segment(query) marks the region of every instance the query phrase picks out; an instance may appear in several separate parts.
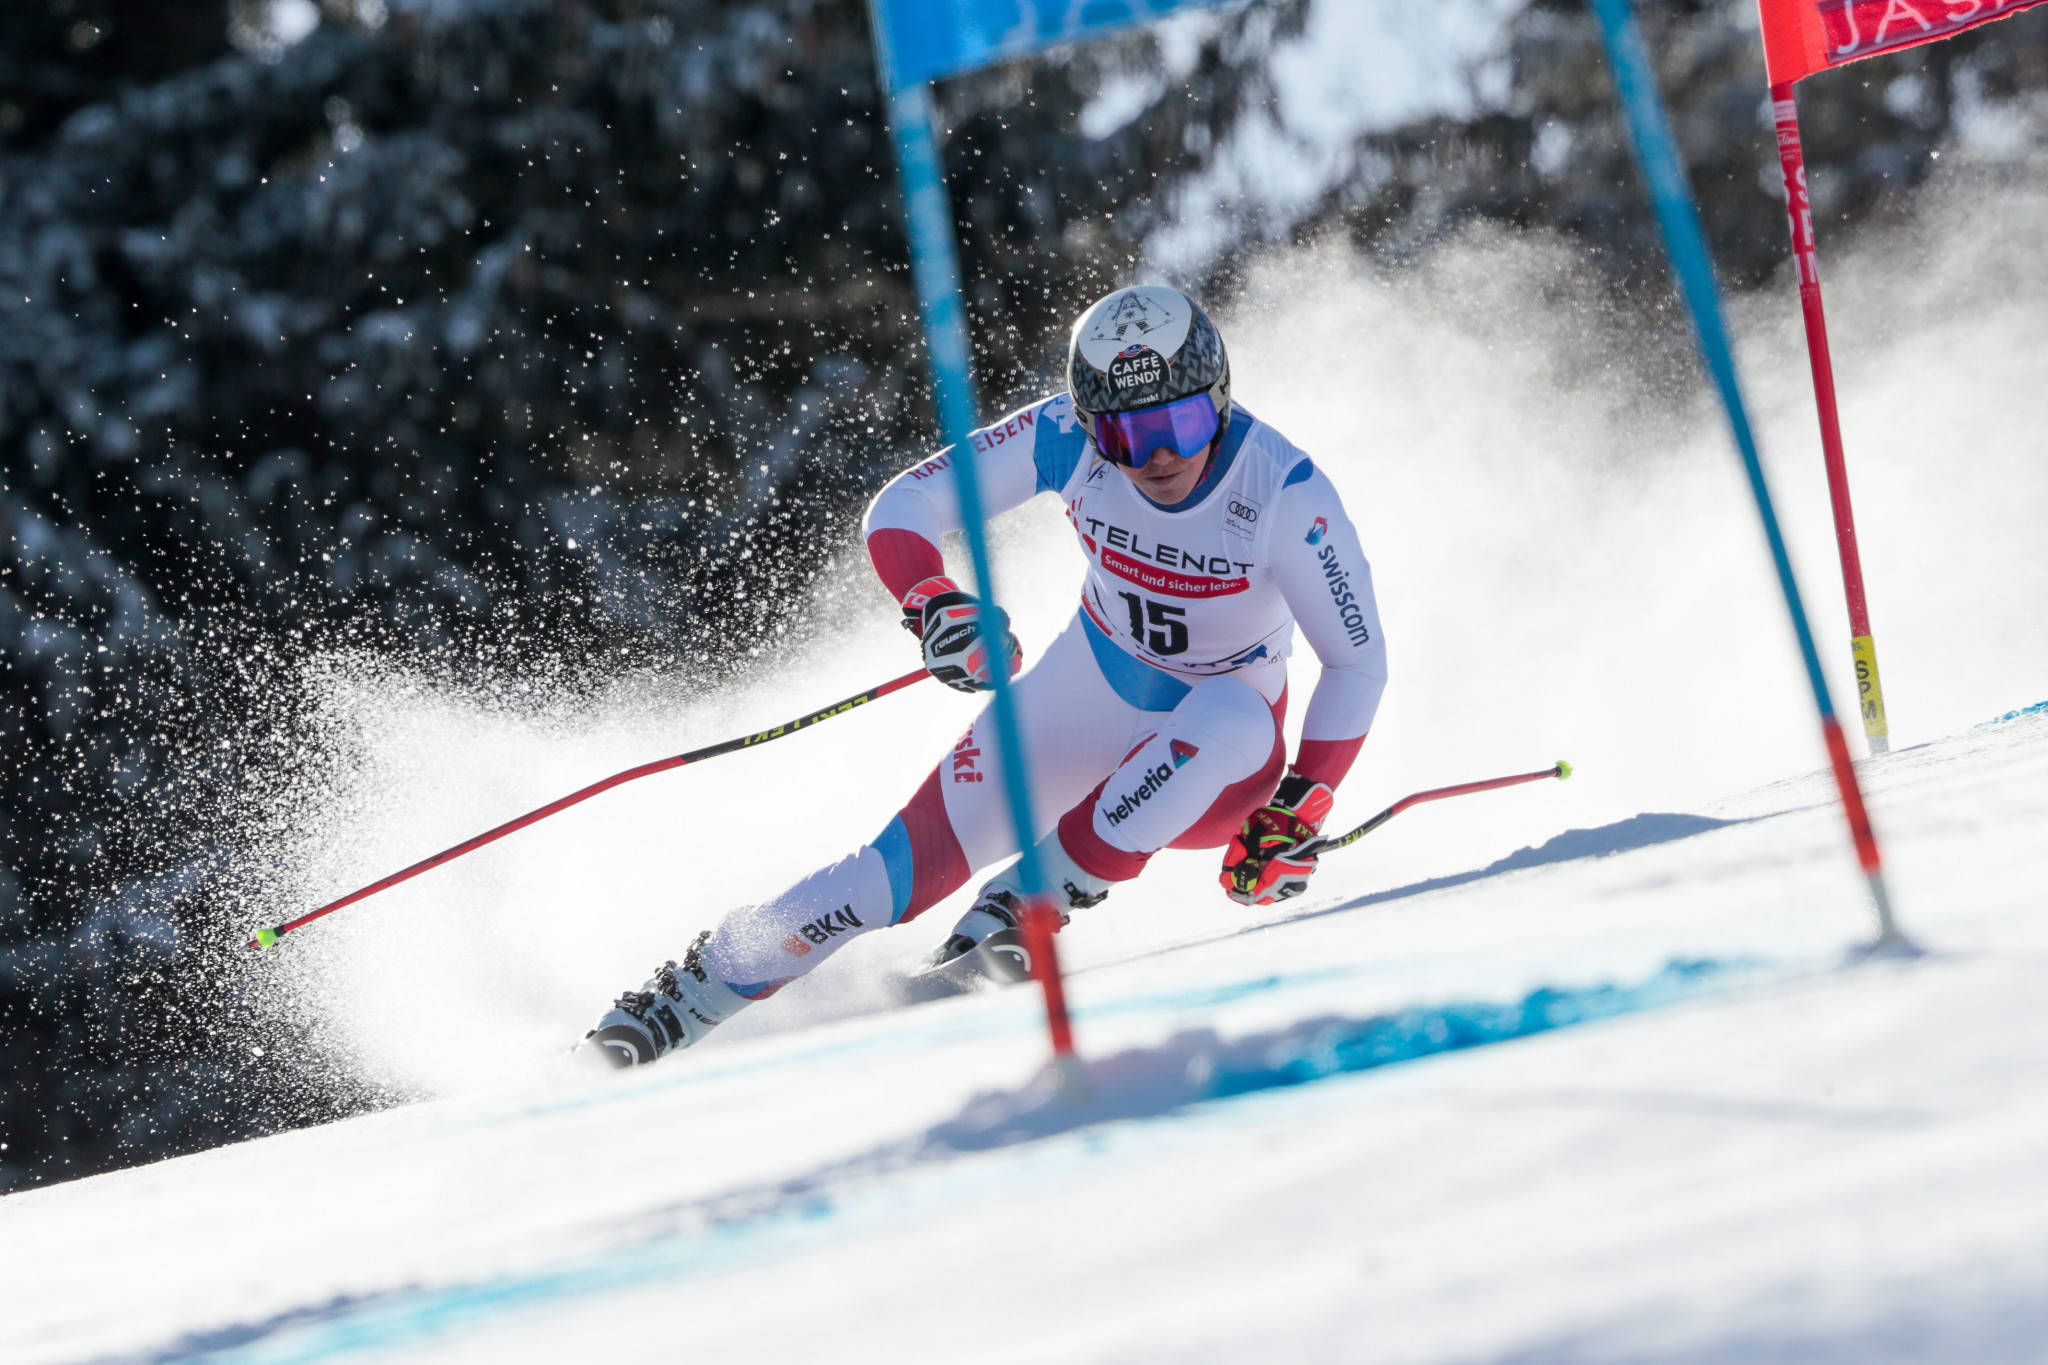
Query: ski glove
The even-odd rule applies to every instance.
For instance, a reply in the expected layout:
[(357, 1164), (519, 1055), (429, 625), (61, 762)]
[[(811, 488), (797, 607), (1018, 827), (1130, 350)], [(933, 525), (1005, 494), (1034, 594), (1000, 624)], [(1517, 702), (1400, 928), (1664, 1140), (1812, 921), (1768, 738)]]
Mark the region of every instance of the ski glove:
[(1022, 666), (1021, 646), (1009, 628), (1006, 613), (984, 608), (976, 598), (962, 591), (949, 578), (934, 576), (918, 583), (903, 601), (904, 623), (922, 642), (925, 666), (933, 676), (958, 692), (986, 691), (994, 685), (988, 647), (983, 638), (981, 616), (985, 612), (991, 615), (1004, 640), (1009, 675), (1014, 676)]
[(1289, 771), (1268, 803), (1252, 813), (1226, 849), (1220, 881), (1229, 898), (1246, 905), (1267, 906), (1303, 892), (1316, 866), (1315, 857), (1289, 857), (1291, 850), (1316, 836), (1332, 808), (1335, 792), (1327, 785)]

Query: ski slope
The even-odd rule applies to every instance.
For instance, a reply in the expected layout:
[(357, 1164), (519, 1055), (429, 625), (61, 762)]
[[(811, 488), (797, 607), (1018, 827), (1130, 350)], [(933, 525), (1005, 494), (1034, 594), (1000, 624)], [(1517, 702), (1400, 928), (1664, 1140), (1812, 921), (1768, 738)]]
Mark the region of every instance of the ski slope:
[[(1854, 961), (1867, 927), (1836, 815), (1816, 774), (1696, 812), (1644, 812), (1445, 877), (1370, 891), (1369, 864), (1329, 865), (1321, 904), (1174, 942), (1175, 921), (1140, 909), (1150, 946), (1107, 957), (1081, 920), (1067, 933), (1087, 1096), (1068, 1100), (1050, 1086), (1036, 996), (1007, 990), (728, 1040), (637, 1074), (589, 1076), (564, 1066), (449, 1099), (13, 1196), (2, 1206), (0, 1357), (12, 1361), (570, 1360), (655, 1352), (686, 1360), (927, 1361), (2039, 1361), (2048, 1326), (2048, 926), (2038, 912), (2048, 864), (2048, 713), (2036, 712), (1865, 763), (1904, 915), (1931, 951), (1918, 961)], [(488, 1047), (454, 1015), (439, 1048)]]
[[(1373, 557), (1394, 678), (1335, 821), (1348, 825), (1411, 790), (1573, 760), (1578, 777), (1418, 808), (1324, 865), (1308, 897), (1259, 918), (1217, 894), (1213, 856), (1172, 854), (1062, 935), (1089, 1097), (1072, 1104), (1047, 1089), (1040, 1008), (1027, 990), (891, 1009), (885, 982), (944, 935), (960, 905), (861, 940), (691, 1053), (633, 1076), (585, 1077), (556, 1059), (602, 1005), (718, 917), (871, 837), (967, 724), (974, 703), (928, 684), (792, 738), (616, 791), (293, 935), (246, 978), (267, 1056), (423, 1099), (381, 1114), (0, 1199), (0, 1361), (588, 1360), (620, 1351), (701, 1360), (1392, 1362), (2041, 1361), (2048, 1323), (2048, 939), (2048, 714), (2014, 715), (2048, 693), (2047, 430), (2048, 194), (2032, 185), (1932, 196), (1913, 222), (1830, 258), (1845, 425), (1896, 752), (1864, 765), (1902, 919), (1932, 950), (1921, 960), (1850, 964), (1869, 919), (1822, 762), (1798, 666), (1723, 431), (1697, 394), (1661, 394), (1629, 362), (1630, 319), (1602, 314), (1568, 250), (1539, 236), (1477, 233), (1408, 273), (1378, 274), (1335, 249), (1283, 253), (1251, 271), (1227, 328), (1240, 395), (1332, 470)], [(905, 641), (856, 559), (809, 604), (817, 644), (741, 639), (752, 671), (716, 687), (662, 668), (479, 694), (368, 659), (325, 659), (307, 683), (322, 705), (259, 822), (220, 829), (244, 911), (221, 947), (612, 771), (776, 723), (902, 671)], [(1837, 693), (1850, 672), (1794, 304), (1782, 290), (1735, 312), (1765, 451)], [(1055, 506), (1034, 506), (998, 525), (997, 567), (1028, 654), (1071, 614), (1079, 568)], [(1971, 254), (1917, 251), (1968, 226)]]

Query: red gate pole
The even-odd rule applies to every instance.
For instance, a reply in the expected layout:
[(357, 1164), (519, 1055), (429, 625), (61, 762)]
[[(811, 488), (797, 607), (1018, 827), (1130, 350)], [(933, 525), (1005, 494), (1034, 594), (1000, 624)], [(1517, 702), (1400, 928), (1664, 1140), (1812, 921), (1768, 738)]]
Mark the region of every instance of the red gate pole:
[(1063, 979), (1053, 935), (1060, 922), (1057, 912), (1041, 898), (1031, 898), (1021, 918), (1023, 935), (1033, 975), (1041, 985), (1045, 1000), (1049, 1032), (1056, 1062), (1072, 1058), (1074, 1051), (1071, 1025), (1065, 1001)]
[(1771, 90), (1779, 153), (1786, 193), (1792, 246), (1799, 274), (1800, 295), (1851, 633), (1859, 709), (1871, 753), (1884, 754), (1889, 748), (1888, 727), (1854, 524), (1820, 284), (1817, 253), (1793, 82), (1772, 85)]
[(1042, 897), (1030, 898), (1019, 923), (1032, 974), (1042, 988), (1053, 1054), (1051, 1066), (1061, 1098), (1069, 1102), (1079, 1102), (1087, 1097), (1087, 1083), (1075, 1047), (1054, 934), (1062, 922), (1059, 913)]

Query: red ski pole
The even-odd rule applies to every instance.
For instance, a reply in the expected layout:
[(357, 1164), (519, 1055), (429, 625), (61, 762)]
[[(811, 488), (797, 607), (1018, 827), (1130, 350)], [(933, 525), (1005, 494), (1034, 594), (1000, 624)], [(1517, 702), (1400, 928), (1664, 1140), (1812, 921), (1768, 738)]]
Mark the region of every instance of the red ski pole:
[(1403, 798), (1344, 835), (1309, 840), (1288, 851), (1289, 857), (1315, 857), (1356, 842), (1408, 808), (1426, 802), (1501, 788), (1551, 778), (1562, 780), (1570, 777), (1573, 770), (1568, 762), (1559, 760), (1553, 767), (1534, 772), (1472, 782), (1419, 792)]
[(298, 917), (261, 931), (246, 945), (252, 949), (270, 946), (286, 933), (410, 879), (613, 788), (647, 776), (777, 739), (834, 717), (915, 683), (930, 674), (922, 668), (776, 727), (628, 769), (580, 789), (546, 805), (493, 828)]

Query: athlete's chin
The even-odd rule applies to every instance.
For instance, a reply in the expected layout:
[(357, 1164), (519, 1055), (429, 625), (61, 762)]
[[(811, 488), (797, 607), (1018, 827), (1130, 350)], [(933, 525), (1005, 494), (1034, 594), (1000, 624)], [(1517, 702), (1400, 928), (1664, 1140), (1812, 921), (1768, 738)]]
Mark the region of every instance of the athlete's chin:
[(1136, 480), (1141, 490), (1155, 502), (1168, 503), (1179, 501), (1187, 494), (1189, 481), (1179, 471), (1172, 474), (1163, 476), (1148, 476), (1141, 473)]

